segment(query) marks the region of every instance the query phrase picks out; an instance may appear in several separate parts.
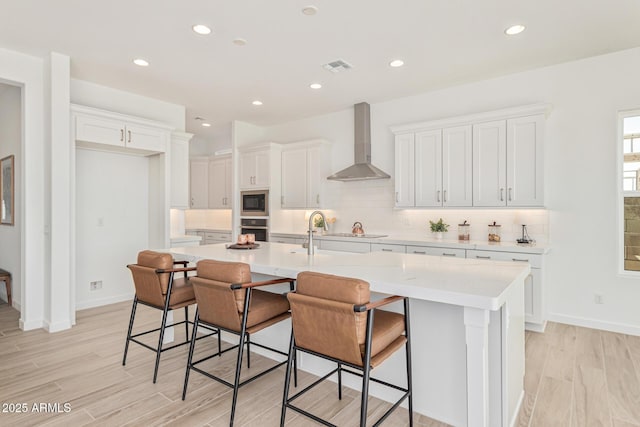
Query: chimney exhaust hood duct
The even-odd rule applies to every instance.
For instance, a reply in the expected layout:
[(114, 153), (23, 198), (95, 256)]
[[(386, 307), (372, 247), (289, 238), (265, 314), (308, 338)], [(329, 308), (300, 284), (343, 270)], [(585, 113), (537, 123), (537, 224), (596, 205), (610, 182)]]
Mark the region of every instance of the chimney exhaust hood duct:
[(354, 104), (354, 129), (355, 145), (354, 150), (355, 164), (344, 169), (328, 177), (327, 180), (348, 181), (353, 181), (379, 179), (390, 179), (389, 175), (371, 164), (371, 140), (370, 117), (370, 105), (365, 102)]

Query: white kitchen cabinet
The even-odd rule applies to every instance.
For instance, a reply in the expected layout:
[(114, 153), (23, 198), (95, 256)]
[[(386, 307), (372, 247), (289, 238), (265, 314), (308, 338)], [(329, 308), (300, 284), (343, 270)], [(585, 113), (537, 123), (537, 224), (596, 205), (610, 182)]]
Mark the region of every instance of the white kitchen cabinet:
[(230, 155), (220, 158), (214, 158), (209, 160), (208, 167), (208, 207), (211, 209), (232, 209), (232, 194), (231, 190), (232, 172), (232, 164)]
[(442, 206), (460, 207), (472, 206), (472, 137), (471, 126), (460, 126), (452, 128), (445, 128), (442, 132)]
[(205, 244), (209, 244), (224, 243), (231, 242), (231, 232), (215, 231), (204, 231), (204, 238)]
[(338, 251), (360, 253), (367, 253), (371, 251), (371, 247), (370, 243), (366, 242), (341, 241), (333, 240), (317, 239), (318, 247), (325, 250)]
[(473, 202), (474, 206), (493, 207), (507, 206), (524, 207), (544, 206), (543, 189), (543, 137), (544, 115), (535, 115), (505, 120), (501, 120), (474, 125), (473, 147), (474, 152), (473, 161), (474, 189)]
[(79, 143), (78, 145), (86, 148), (103, 149), (109, 150), (109, 148), (127, 150), (132, 153), (147, 155), (166, 152), (170, 136), (171, 127), (157, 122), (139, 118), (83, 106), (72, 105), (72, 116), (75, 127), (75, 138)]
[(406, 253), (413, 254), (431, 255), (436, 256), (452, 257), (465, 258), (466, 249), (449, 248), (429, 246), (415, 245), (406, 245)]
[(519, 262), (529, 262), (531, 269), (531, 274), (525, 280), (525, 320), (527, 329), (537, 331), (543, 331), (546, 323), (544, 301), (544, 273), (543, 263), (544, 259), (542, 255), (534, 254), (502, 252), (495, 251), (473, 250), (467, 250), (467, 258), (500, 260), (504, 261)]
[(414, 134), (404, 134), (395, 136), (395, 172), (394, 176), (395, 184), (395, 207), (411, 207), (415, 206), (415, 149)]
[(405, 245), (390, 244), (376, 243), (371, 243), (371, 252), (375, 252), (379, 251), (382, 252), (386, 252), (405, 253), (406, 249)]
[(208, 176), (209, 162), (207, 158), (194, 158), (190, 160), (190, 208), (195, 209), (207, 209), (209, 205), (208, 198)]
[(543, 188), (544, 184), (543, 173), (543, 148), (544, 116), (540, 114), (534, 116), (522, 117), (507, 120), (507, 205), (512, 206), (522, 207), (537, 206), (544, 206)]
[(324, 204), (325, 198), (324, 192), (326, 177), (330, 172), (328, 168), (330, 164), (329, 151), (330, 145), (326, 142), (321, 140), (298, 143), (287, 144), (283, 146), (281, 156), (281, 182), (282, 188), (281, 207), (287, 209), (302, 209), (319, 208)]
[(170, 168), (171, 172), (170, 181), (170, 207), (184, 209), (189, 208), (189, 142), (193, 135), (186, 133), (173, 132), (171, 136), (170, 155)]
[(270, 184), (270, 153), (268, 148), (260, 149), (242, 152), (240, 155), (240, 189), (263, 188), (268, 188)]
[(396, 155), (396, 207), (411, 207), (472, 206), (472, 142), (470, 125), (443, 129), (439, 129), (407, 134), (397, 135), (395, 151)]

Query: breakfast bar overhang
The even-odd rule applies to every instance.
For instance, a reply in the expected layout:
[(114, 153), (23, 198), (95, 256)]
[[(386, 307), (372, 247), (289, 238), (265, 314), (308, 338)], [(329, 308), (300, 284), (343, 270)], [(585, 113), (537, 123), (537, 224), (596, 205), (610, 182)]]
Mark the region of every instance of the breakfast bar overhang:
[[(176, 258), (194, 262), (205, 259), (248, 263), (254, 274), (295, 278), (303, 270), (358, 278), (369, 282), (373, 293), (408, 296), (411, 300), (411, 314), (414, 402), (414, 411), (456, 426), (512, 426), (523, 398), (524, 354), (524, 282), (531, 270), (527, 263), (491, 261), (381, 252), (358, 254), (322, 251), (310, 256), (297, 245), (261, 242), (258, 250), (232, 250), (221, 244), (168, 249)], [(403, 369), (401, 359), (373, 372), (382, 378), (392, 380), (401, 378), (395, 371)], [(299, 367), (318, 375), (327, 367), (302, 359)], [(386, 400), (392, 400), (381, 390), (372, 389), (370, 393)], [(280, 333), (280, 340), (285, 334), (284, 346), (288, 345), (288, 334)]]

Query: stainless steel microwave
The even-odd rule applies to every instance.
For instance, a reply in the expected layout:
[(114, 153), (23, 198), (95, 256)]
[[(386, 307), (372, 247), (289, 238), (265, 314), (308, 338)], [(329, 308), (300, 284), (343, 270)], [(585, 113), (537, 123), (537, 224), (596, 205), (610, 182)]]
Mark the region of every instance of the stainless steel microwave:
[(241, 216), (269, 216), (269, 190), (256, 190), (254, 191), (241, 191)]

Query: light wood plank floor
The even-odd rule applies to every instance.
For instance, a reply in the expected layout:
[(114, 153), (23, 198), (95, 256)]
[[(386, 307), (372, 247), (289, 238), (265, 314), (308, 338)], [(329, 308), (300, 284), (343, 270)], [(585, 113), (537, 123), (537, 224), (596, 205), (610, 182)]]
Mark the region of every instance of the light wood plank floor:
[[(0, 425), (23, 426), (148, 426), (152, 425), (213, 426), (228, 425), (231, 390), (197, 373), (192, 373), (186, 402), (181, 401), (187, 347), (163, 353), (157, 384), (152, 384), (153, 354), (137, 345), (131, 345), (126, 368), (121, 366), (121, 359), (131, 303), (121, 303), (78, 312), (78, 324), (72, 330), (49, 334), (41, 330), (23, 332), (17, 327), (18, 313), (6, 304), (0, 304), (0, 404), (27, 403), (28, 413), (0, 413)], [(630, 336), (559, 324), (550, 323), (545, 334), (526, 333), (526, 353), (525, 400), (518, 421), (517, 426), (589, 426), (640, 427), (640, 337)], [(263, 378), (242, 388), (239, 395), (236, 425), (266, 427), (279, 425), (280, 403), (285, 369), (281, 368)], [(357, 425), (359, 410), (359, 392), (345, 388), (342, 401), (337, 400), (335, 383), (325, 383), (299, 401), (300, 405), (338, 425)], [(140, 306), (136, 323), (136, 330), (155, 327), (159, 319), (157, 311)], [(211, 361), (210, 369), (231, 379), (235, 361), (233, 356)], [(32, 412), (34, 403), (55, 403), (72, 405), (70, 413)], [(394, 427), (408, 425), (406, 410), (397, 410), (384, 425)], [(312, 426), (318, 425), (288, 410), (287, 426)], [(372, 397), (368, 414), (375, 419), (390, 405)], [(446, 425), (422, 416), (416, 416), (415, 425), (419, 427), (433, 427)], [(252, 355), (252, 371), (260, 370), (272, 362), (257, 355)], [(314, 381), (313, 376), (300, 372), (300, 386)], [(203, 342), (199, 351), (202, 355), (214, 347)], [(184, 338), (183, 328), (178, 328), (177, 338)]]

